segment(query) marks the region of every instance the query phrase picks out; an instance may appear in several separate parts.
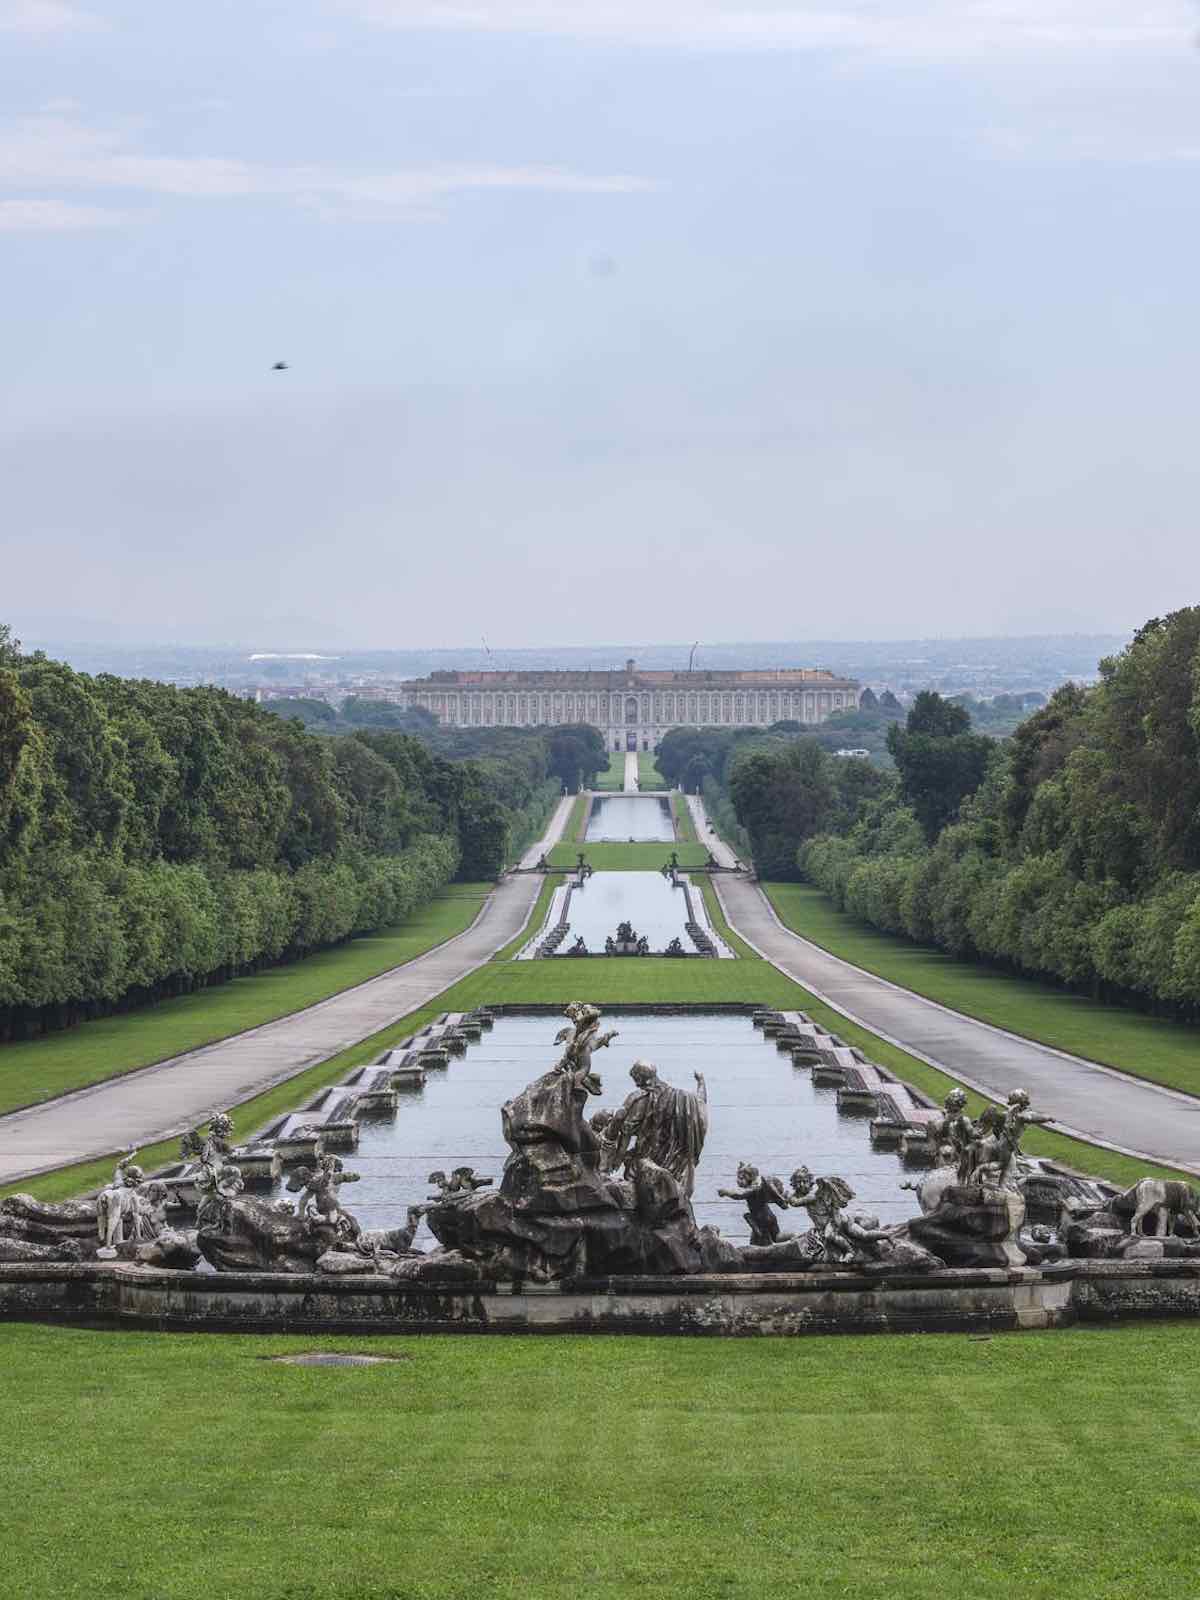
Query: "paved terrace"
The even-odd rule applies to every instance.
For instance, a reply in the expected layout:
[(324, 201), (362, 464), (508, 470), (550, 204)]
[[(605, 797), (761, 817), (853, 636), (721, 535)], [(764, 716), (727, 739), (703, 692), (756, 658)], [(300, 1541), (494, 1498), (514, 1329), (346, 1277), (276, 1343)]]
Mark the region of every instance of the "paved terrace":
[[(539, 874), (511, 876), (498, 883), (469, 929), (411, 961), (299, 1012), (124, 1076), (0, 1118), (0, 1181), (4, 1183), (134, 1145), (146, 1145), (194, 1126), (216, 1110), (236, 1104), (352, 1046), (422, 1006), (482, 964), (526, 926), (543, 880)], [(572, 798), (561, 800), (542, 839), (529, 849), (520, 865), (530, 866), (559, 839), (571, 811)]]
[[(852, 1020), (983, 1093), (1001, 1099), (1016, 1087), (1028, 1088), (1037, 1111), (1052, 1116), (1058, 1130), (1127, 1153), (1200, 1173), (1200, 1099), (1127, 1076), (1120, 1072), (1001, 1030), (908, 991), (838, 958), (784, 927), (760, 887), (744, 878), (716, 876), (713, 881), (730, 925), (767, 960)], [(698, 831), (722, 864), (732, 864), (733, 852), (708, 831), (702, 801), (688, 797)]]

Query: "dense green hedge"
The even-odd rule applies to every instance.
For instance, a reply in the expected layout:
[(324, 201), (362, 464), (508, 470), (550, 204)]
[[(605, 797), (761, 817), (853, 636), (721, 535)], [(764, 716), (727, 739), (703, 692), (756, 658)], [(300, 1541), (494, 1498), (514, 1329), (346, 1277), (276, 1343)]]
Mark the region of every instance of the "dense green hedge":
[(930, 843), (913, 810), (892, 796), (840, 838), (828, 833), (799, 847), (801, 871), (841, 907), (877, 927), (938, 946), (958, 957), (979, 957), (1076, 986), (1104, 998), (1134, 1000), (1175, 1016), (1200, 1014), (1200, 606), (1148, 623), (1124, 653), (1101, 664), (1101, 681), (1089, 691), (1069, 684), (1016, 730), (973, 794)]
[(187, 990), (405, 920), (456, 876), (484, 880), (504, 870), (515, 835), (524, 836), (545, 813), (550, 790), (543, 757), (515, 763), (444, 759), (407, 734), (378, 730), (325, 738), (222, 691), (82, 675), (42, 656), (22, 657), (0, 627), (0, 1038), (20, 1036)]

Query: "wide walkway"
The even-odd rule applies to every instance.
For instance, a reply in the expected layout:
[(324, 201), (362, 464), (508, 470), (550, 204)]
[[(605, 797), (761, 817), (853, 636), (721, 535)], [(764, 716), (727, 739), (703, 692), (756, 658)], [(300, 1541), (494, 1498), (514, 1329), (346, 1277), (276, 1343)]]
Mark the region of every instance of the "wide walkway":
[[(719, 876), (712, 879), (730, 925), (769, 962), (853, 1021), (991, 1097), (1000, 1099), (1017, 1086), (1029, 1089), (1037, 1112), (1051, 1116), (1060, 1131), (1134, 1155), (1200, 1173), (1200, 1099), (1141, 1080), (1004, 1031), (945, 1007), (853, 966), (783, 927), (761, 888), (749, 879)], [(722, 853), (705, 826), (699, 830), (719, 859)], [(698, 822), (703, 821), (703, 806), (689, 801)]]
[[(486, 961), (525, 927), (542, 884), (540, 874), (509, 876), (496, 886), (469, 929), (409, 962), (306, 1009), (219, 1042), (0, 1119), (0, 1184), (135, 1145), (146, 1145), (196, 1125), (215, 1110), (234, 1105), (354, 1045), (425, 1004)], [(561, 800), (543, 837), (521, 859), (529, 867), (559, 839), (571, 811), (572, 797)]]
[(638, 756), (636, 752), (626, 752), (624, 763), (623, 790), (627, 793), (634, 793), (639, 792), (639, 769)]

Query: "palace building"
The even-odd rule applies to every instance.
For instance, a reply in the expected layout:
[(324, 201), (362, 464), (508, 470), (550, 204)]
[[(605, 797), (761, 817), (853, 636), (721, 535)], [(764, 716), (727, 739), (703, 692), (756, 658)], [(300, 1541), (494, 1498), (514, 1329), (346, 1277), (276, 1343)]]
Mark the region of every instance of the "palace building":
[(680, 726), (766, 726), (785, 719), (813, 725), (840, 711), (858, 708), (862, 685), (820, 669), (697, 671), (639, 671), (631, 658), (623, 671), (441, 671), (388, 688), (357, 691), (364, 698), (384, 699), (407, 708), (423, 707), (445, 725), (526, 727), (586, 721), (602, 731), (611, 751), (651, 750), (665, 733)]

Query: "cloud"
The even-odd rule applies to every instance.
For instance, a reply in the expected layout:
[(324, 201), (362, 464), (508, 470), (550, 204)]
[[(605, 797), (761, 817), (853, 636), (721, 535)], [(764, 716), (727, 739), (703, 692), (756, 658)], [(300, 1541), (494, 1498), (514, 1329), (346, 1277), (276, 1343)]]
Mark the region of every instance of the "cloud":
[(1193, 22), (1187, 0), (766, 0), (755, 7), (736, 0), (485, 0), (335, 0), (368, 21), (396, 28), (568, 35), (582, 39), (682, 47), (742, 49), (826, 49), (920, 55), (956, 55), (983, 51), (1168, 45), (1173, 49), (1189, 39)]
[(15, 32), (33, 34), (52, 34), (74, 29), (95, 26), (96, 19), (62, 0), (0, 0), (0, 32)]
[(125, 220), (124, 214), (102, 208), (43, 199), (24, 200), (0, 200), (0, 232), (70, 232), (117, 225)]
[(196, 199), (232, 199), (274, 196), (289, 199), (319, 213), (348, 217), (392, 216), (404, 211), (426, 212), (440, 200), (461, 192), (495, 190), (601, 195), (632, 194), (652, 190), (652, 182), (632, 175), (594, 175), (551, 166), (438, 165), (370, 173), (315, 166), (266, 166), (223, 157), (176, 157), (146, 153), (133, 146), (130, 131), (92, 128), (61, 116), (44, 114), (21, 121), (0, 132), (0, 185), (9, 188), (113, 189)]

